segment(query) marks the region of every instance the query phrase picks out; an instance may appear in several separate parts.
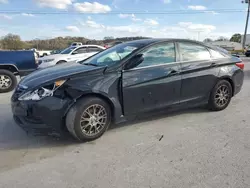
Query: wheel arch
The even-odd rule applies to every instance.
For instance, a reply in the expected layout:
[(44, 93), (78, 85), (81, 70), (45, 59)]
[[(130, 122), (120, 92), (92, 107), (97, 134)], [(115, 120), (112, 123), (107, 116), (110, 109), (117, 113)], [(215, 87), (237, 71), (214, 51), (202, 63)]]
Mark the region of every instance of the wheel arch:
[(115, 109), (113, 102), (112, 103), (111, 99), (104, 95), (100, 93), (88, 93), (90, 94), (85, 94), (81, 95), (80, 99), (84, 97), (96, 97), (101, 99), (105, 101), (110, 107), (112, 118), (113, 120), (114, 112), (114, 107)]
[(232, 79), (233, 78), (231, 78), (228, 76), (222, 76), (224, 77), (220, 77), (218, 81), (220, 80), (224, 80), (228, 81), (231, 85), (232, 89), (232, 96), (234, 96), (235, 90), (235, 85)]
[(88, 97), (96, 97), (101, 99), (107, 103), (110, 107), (111, 113), (111, 118), (112, 122), (114, 120), (115, 112), (115, 106), (111, 99), (103, 94), (99, 93), (85, 93), (87, 94), (83, 94), (79, 96), (79, 97), (74, 100), (74, 101), (69, 107), (66, 111), (64, 115), (65, 118), (66, 116), (69, 111), (77, 102), (83, 98)]
[(68, 61), (64, 59), (60, 59), (56, 61), (56, 65), (57, 64), (60, 62), (66, 62), (64, 63), (68, 62)]
[(15, 74), (18, 74), (19, 73), (18, 69), (15, 65), (11, 64), (0, 64), (0, 69), (7, 70)]

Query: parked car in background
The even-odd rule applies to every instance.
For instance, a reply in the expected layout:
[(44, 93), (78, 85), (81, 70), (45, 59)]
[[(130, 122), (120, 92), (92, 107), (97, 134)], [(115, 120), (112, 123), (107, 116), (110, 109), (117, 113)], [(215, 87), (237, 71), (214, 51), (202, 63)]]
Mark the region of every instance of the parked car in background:
[(231, 53), (234, 51), (229, 51), (226, 49), (219, 46), (212, 46), (215, 48), (219, 51), (221, 51), (223, 53), (234, 56), (240, 58), (239, 54), (235, 53)]
[(72, 46), (60, 52), (60, 54), (56, 54), (41, 58), (39, 58), (39, 68), (44, 68), (52, 66), (59, 64), (65, 63), (70, 61), (74, 61), (83, 60), (105, 49), (104, 47), (96, 45), (84, 45), (80, 46)]
[(123, 43), (124, 42), (118, 41), (114, 41), (116, 42), (112, 42), (104, 45), (105, 48), (109, 48), (115, 46), (115, 45)]
[(248, 57), (250, 57), (250, 49), (247, 49), (245, 52), (245, 56)]
[(81, 141), (88, 141), (99, 138), (108, 128), (111, 122), (117, 123), (124, 121), (129, 117), (156, 110), (169, 107), (189, 107), (206, 104), (210, 110), (217, 111), (225, 109), (229, 104), (233, 96), (240, 92), (243, 82), (244, 72), (243, 74), (244, 64), (240, 59), (223, 52), (214, 47), (211, 47), (195, 41), (178, 39), (148, 39), (146, 40), (132, 41), (117, 45), (95, 55), (82, 62), (69, 64), (65, 64), (34, 72), (23, 79), (12, 96), (12, 110), (16, 123), (27, 130), (34, 128), (48, 128), (54, 131), (61, 131), (67, 129), (77, 139)]
[(79, 42), (75, 42), (70, 45), (72, 46), (82, 46), (83, 44)]
[(51, 55), (56, 54), (60, 54), (62, 50), (53, 50), (52, 52), (51, 50)]
[(47, 56), (51, 54), (51, 51), (47, 50), (38, 50), (34, 48), (32, 49), (30, 49), (34, 51), (39, 55), (37, 56), (42, 57)]
[(13, 90), (15, 88), (17, 84), (17, 80), (16, 76), (18, 75), (20, 76), (24, 76), (37, 69), (38, 65), (38, 58), (37, 54), (33, 51), (29, 50), (31, 51), (0, 51), (0, 93), (8, 92)]

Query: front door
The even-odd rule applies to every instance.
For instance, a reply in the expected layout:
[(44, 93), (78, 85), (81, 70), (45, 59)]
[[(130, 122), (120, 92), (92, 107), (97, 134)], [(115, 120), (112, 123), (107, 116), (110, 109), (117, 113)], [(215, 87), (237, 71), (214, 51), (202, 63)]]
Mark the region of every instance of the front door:
[(147, 111), (179, 103), (181, 83), (181, 77), (179, 74), (180, 64), (176, 62), (176, 55), (175, 44), (171, 42), (166, 43), (156, 44), (146, 49), (138, 54), (142, 54), (144, 60), (137, 66), (132, 68), (128, 70), (124, 70), (122, 74), (123, 101), (125, 115), (138, 113), (139, 112)]

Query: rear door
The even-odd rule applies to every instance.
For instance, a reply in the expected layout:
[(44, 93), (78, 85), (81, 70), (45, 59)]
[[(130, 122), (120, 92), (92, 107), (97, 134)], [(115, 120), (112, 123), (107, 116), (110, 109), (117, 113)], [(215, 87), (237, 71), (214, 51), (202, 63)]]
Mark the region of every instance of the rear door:
[(95, 54), (101, 52), (99, 51), (103, 51), (104, 50), (96, 46), (88, 46), (88, 51), (87, 49), (88, 53), (88, 56), (91, 56)]
[(128, 70), (124, 70), (122, 74), (123, 101), (124, 107), (124, 111), (125, 115), (131, 114), (135, 114), (141, 112), (159, 108), (179, 103), (180, 96), (181, 78), (179, 74), (180, 67), (180, 63), (176, 63), (176, 56), (175, 45), (172, 41), (167, 43), (156, 44), (146, 49), (138, 54), (142, 54), (143, 60), (141, 64)]
[(181, 102), (187, 102), (191, 101), (196, 102), (201, 102), (207, 99), (211, 90), (216, 82), (219, 71), (217, 67), (217, 63), (216, 59), (212, 59), (210, 52), (208, 48), (202, 45), (196, 43), (188, 42), (178, 42), (178, 48), (180, 53), (181, 65), (182, 86), (181, 89)]

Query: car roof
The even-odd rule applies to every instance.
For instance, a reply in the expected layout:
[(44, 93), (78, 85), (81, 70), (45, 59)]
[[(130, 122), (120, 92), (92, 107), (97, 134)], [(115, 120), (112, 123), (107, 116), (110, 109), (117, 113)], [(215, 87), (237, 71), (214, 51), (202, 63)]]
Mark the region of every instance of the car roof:
[(153, 38), (149, 39), (144, 39), (129, 41), (128, 43), (132, 42), (139, 43), (149, 44), (152, 43), (164, 42), (173, 41), (179, 41), (186, 42), (199, 43), (203, 45), (204, 45), (204, 43), (197, 41), (188, 39), (184, 39), (170, 38)]
[(100, 48), (105, 49), (103, 46), (97, 45), (79, 45), (81, 46), (76, 46), (75, 50), (76, 49), (83, 47), (96, 47)]
[(157, 43), (164, 42), (168, 42), (172, 41), (177, 42), (188, 42), (193, 43), (211, 48), (215, 50), (219, 50), (214, 46), (212, 45), (208, 45), (202, 42), (188, 39), (172, 38), (152, 38), (150, 39), (144, 39), (136, 40), (125, 42), (126, 43), (136, 44), (140, 44), (144, 46), (145, 46)]

